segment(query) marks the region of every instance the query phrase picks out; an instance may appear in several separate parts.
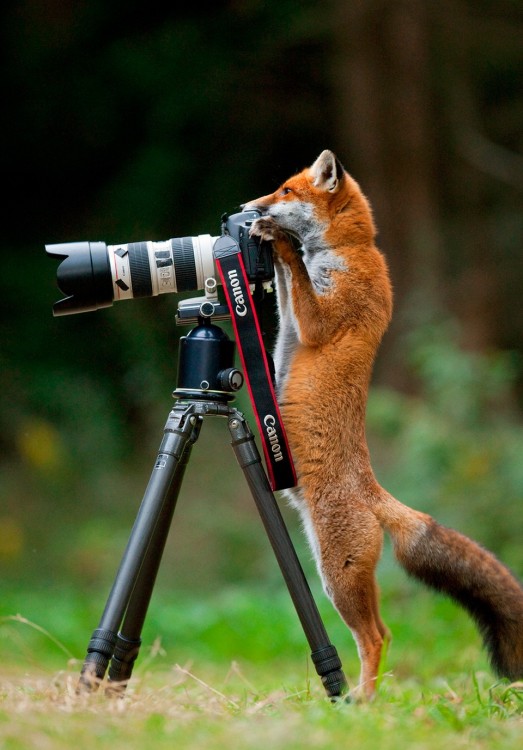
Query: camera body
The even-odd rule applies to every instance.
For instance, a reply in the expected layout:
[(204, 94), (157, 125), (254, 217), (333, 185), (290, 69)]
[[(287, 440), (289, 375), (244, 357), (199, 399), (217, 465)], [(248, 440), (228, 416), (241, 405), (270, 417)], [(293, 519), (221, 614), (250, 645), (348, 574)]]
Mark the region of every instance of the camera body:
[[(110, 306), (117, 300), (154, 296), (171, 292), (177, 293), (205, 289), (209, 279), (218, 279), (214, 261), (213, 247), (218, 237), (201, 235), (193, 237), (174, 238), (164, 241), (146, 241), (107, 245), (103, 242), (86, 241), (45, 245), (47, 255), (62, 260), (57, 270), (57, 283), (60, 290), (66, 296), (53, 305), (53, 315), (58, 316), (91, 311)], [(224, 214), (221, 219), (221, 234), (230, 236), (238, 243), (250, 285), (270, 285), (274, 277), (271, 244), (249, 236), (249, 229), (253, 221), (262, 214), (257, 209), (231, 214)]]

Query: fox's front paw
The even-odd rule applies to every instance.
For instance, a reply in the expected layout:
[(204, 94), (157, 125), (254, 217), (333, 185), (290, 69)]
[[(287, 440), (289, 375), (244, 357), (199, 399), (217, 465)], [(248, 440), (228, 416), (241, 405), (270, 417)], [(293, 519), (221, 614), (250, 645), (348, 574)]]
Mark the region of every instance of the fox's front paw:
[(262, 240), (271, 242), (277, 239), (280, 234), (281, 236), (281, 230), (275, 221), (271, 217), (265, 216), (267, 217), (261, 217), (254, 220), (250, 229), (249, 234), (251, 237), (255, 236), (260, 238)]

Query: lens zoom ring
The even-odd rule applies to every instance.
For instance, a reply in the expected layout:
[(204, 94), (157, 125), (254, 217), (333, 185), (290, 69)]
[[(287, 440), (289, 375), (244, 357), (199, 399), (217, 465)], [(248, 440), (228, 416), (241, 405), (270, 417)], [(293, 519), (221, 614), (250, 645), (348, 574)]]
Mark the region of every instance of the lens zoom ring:
[(147, 242), (138, 242), (134, 243), (129, 243), (128, 247), (129, 257), (129, 264), (131, 276), (133, 292), (133, 297), (148, 297), (152, 296), (152, 287), (151, 276), (147, 245)]
[(181, 292), (195, 290), (198, 288), (196, 268), (194, 254), (193, 242), (191, 237), (175, 238), (171, 241), (176, 278), (177, 292)]

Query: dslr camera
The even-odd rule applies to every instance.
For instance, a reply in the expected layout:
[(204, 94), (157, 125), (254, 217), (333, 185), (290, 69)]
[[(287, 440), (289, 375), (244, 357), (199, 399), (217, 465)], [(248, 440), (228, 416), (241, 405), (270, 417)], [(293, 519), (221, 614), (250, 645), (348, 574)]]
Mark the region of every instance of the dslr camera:
[[(104, 242), (83, 241), (45, 245), (47, 255), (62, 260), (57, 270), (57, 285), (65, 297), (53, 305), (53, 315), (58, 316), (90, 311), (111, 306), (113, 301), (154, 296), (165, 293), (178, 293), (204, 289), (208, 300), (207, 305), (213, 305), (210, 315), (220, 311), (216, 296), (216, 281), (219, 277), (215, 268), (213, 248), (219, 238), (207, 234), (198, 236), (175, 238), (164, 241), (145, 241), (108, 245)], [(257, 210), (248, 210), (230, 215), (224, 214), (221, 220), (221, 236), (229, 235), (238, 243), (250, 285), (270, 289), (274, 275), (271, 244), (249, 236), (249, 229), (253, 221), (262, 214)]]

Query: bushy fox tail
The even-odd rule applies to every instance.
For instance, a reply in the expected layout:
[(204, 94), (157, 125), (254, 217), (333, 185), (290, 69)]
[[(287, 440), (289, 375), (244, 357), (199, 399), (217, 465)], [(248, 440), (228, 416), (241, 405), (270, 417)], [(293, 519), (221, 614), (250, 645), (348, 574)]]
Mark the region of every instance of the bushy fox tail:
[(488, 551), (462, 534), (441, 525), (429, 516), (411, 509), (385, 493), (378, 513), (382, 526), (390, 533), (397, 559), (408, 573), (430, 587), (448, 595), (469, 612), (476, 622), (490, 657), (491, 666), (498, 676), (515, 680), (523, 678), (523, 588), (513, 574)]

